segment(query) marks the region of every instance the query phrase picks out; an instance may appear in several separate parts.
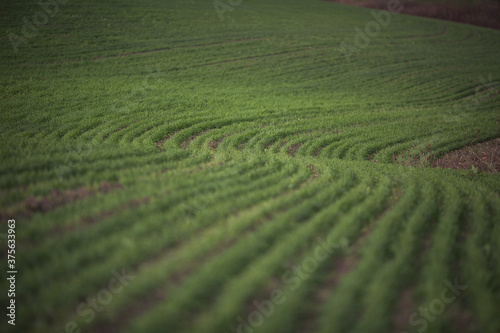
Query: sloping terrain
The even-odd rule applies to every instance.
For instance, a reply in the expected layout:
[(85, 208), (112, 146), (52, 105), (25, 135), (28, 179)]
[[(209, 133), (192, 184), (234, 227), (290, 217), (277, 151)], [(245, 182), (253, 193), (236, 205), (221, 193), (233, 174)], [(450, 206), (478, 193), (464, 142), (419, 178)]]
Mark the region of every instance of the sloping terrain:
[[(397, 2), (401, 3), (403, 8), (402, 13), (407, 14), (440, 19), (490, 28), (495, 29), (500, 29), (500, 1), (496, 0), (398, 0)], [(329, 1), (351, 5), (386, 10), (389, 2), (390, 1), (381, 0), (325, 0)]]
[[(366, 332), (500, 332), (500, 176), (496, 173), (444, 168), (410, 167), (393, 162), (413, 147), (431, 146), (438, 158), (470, 144), (472, 132), (477, 143), (499, 138), (500, 31), (399, 14), (373, 15), (370, 10), (315, 0), (275, 0), (212, 1), (85, 1), (73, 0), (57, 6), (35, 32), (22, 29), (43, 9), (34, 1), (1, 3), (1, 122), (0, 205), (2, 244), (6, 244), (7, 219), (16, 219), (16, 327), (2, 321), (2, 332), (270, 332)], [(2, 304), (8, 304), (7, 293), (2, 291)], [(7, 262), (5, 246), (0, 255)]]

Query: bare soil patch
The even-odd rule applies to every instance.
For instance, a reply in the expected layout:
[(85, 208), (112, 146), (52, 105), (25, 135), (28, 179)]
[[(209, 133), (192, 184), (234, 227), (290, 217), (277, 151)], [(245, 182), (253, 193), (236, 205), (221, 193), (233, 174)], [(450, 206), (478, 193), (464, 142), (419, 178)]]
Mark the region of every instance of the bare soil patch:
[(116, 189), (122, 189), (123, 185), (116, 183), (101, 183), (97, 189), (84, 187), (80, 188), (62, 191), (54, 190), (47, 196), (42, 198), (29, 197), (25, 202), (25, 206), (28, 211), (35, 212), (41, 211), (42, 212), (48, 211), (64, 205), (96, 194), (97, 193), (106, 194)]
[(443, 168), (476, 170), (481, 172), (498, 173), (500, 170), (500, 138), (498, 138), (493, 140), (477, 144), (473, 146), (468, 146), (462, 149), (450, 153), (437, 160), (435, 167)]
[[(453, 0), (444, 0), (432, 2), (415, 0), (400, 0), (403, 9), (401, 13), (412, 15), (434, 18), (457, 22), (485, 27), (495, 29), (500, 29), (500, 1), (496, 0), (479, 0), (467, 3)], [(380, 0), (325, 0), (327, 1), (382, 10), (387, 10), (388, 1)]]
[(479, 130), (472, 142), (463, 148), (449, 153), (439, 158), (434, 155), (430, 144), (426, 146), (423, 145), (415, 146), (400, 154), (394, 154), (393, 163), (411, 167), (422, 167), (445, 168), (467, 170), (471, 170), (475, 172), (479, 172), (496, 173), (500, 172), (500, 138), (484, 142), (478, 144), (474, 144), (480, 132)]

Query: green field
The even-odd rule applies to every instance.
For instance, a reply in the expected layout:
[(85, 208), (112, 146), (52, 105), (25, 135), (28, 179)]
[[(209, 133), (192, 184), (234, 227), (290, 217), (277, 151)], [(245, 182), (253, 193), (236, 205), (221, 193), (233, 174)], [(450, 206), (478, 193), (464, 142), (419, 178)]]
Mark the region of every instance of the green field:
[[(500, 31), (438, 20), (393, 14), (379, 25), (370, 10), (315, 0), (220, 0), (226, 10), (218, 13), (211, 0), (106, 0), (66, 0), (44, 13), (37, 1), (1, 1), (0, 79), (0, 194), (2, 279), (0, 297), (3, 308), (9, 306), (7, 272), (8, 219), (15, 219), (16, 246), (15, 327), (3, 313), (1, 332), (265, 333), (500, 332), (500, 174), (463, 170), (403, 166), (393, 162), (394, 155), (431, 144), (437, 157), (468, 145), (480, 129), (476, 143), (500, 137)], [(367, 26), (372, 36), (364, 38), (357, 34)]]

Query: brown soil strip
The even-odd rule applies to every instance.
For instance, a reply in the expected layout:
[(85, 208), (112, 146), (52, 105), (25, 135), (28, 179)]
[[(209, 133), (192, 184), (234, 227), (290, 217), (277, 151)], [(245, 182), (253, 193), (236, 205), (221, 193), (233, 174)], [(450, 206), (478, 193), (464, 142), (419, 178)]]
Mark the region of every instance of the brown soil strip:
[[(415, 291), (415, 286), (408, 286), (400, 292), (399, 297), (394, 310), (394, 314), (392, 318), (393, 332), (396, 333), (404, 332), (405, 330), (409, 329), (409, 321), (411, 315), (417, 307), (417, 305), (413, 299), (413, 295)], [(431, 247), (432, 243), (432, 233), (433, 232), (429, 231), (423, 240), (422, 247), (422, 251), (417, 262), (415, 271), (419, 271), (424, 264), (424, 260), (427, 254)], [(433, 223), (432, 230), (436, 223)]]
[(408, 328), (410, 317), (416, 307), (415, 303), (413, 300), (414, 287), (408, 287), (401, 292), (396, 306), (396, 312), (394, 316), (392, 321), (393, 327), (393, 332), (396, 333), (404, 332)]
[(138, 208), (140, 206), (149, 202), (149, 198), (144, 197), (139, 199), (134, 199), (127, 202), (114, 209), (110, 210), (103, 211), (97, 214), (98, 215), (87, 216), (81, 219), (77, 222), (73, 224), (64, 226), (58, 226), (53, 229), (48, 235), (55, 236), (61, 236), (66, 233), (71, 232), (78, 230), (82, 227), (91, 225), (106, 218), (112, 217), (118, 213), (132, 209)]
[(215, 141), (212, 141), (207, 145), (211, 148), (215, 150), (222, 141), (227, 137), (229, 137), (237, 133), (230, 133), (232, 134), (225, 135), (221, 138)]
[(298, 143), (293, 145), (288, 148), (288, 154), (290, 157), (294, 157), (294, 156), (296, 152), (303, 144), (304, 143)]
[(316, 156), (316, 157), (320, 155), (321, 151), (325, 148), (323, 147), (321, 147), (314, 152), (314, 156)]
[[(172, 274), (165, 282), (168, 287), (159, 288), (138, 297), (126, 307), (111, 321), (102, 321), (96, 324), (91, 331), (98, 333), (119, 332), (123, 331), (132, 318), (137, 317), (147, 312), (156, 305), (165, 301), (169, 292), (180, 285), (182, 281), (194, 271), (195, 267), (194, 265), (186, 269)], [(202, 262), (199, 263), (201, 266)]]
[[(267, 214), (263, 216), (255, 223), (248, 225), (237, 238), (227, 240), (220, 246), (209, 252), (209, 255), (205, 257), (196, 259), (197, 264), (194, 266), (198, 266), (210, 260), (220, 253), (232, 247), (237, 241), (237, 240), (247, 236), (255, 232), (264, 224), (272, 220), (273, 216), (286, 212), (286, 208), (284, 208)], [(253, 294), (252, 299), (264, 299), (269, 298), (270, 292), (281, 285), (281, 280), (274, 276), (272, 276), (263, 288), (257, 295), (261, 295), (261, 298)], [(308, 166), (313, 172), (313, 178), (301, 183), (300, 187), (306, 186), (310, 181), (315, 179), (319, 175), (319, 171), (314, 166), (310, 165)], [(253, 309), (254, 305), (250, 303), (246, 303), (246, 309), (249, 311), (243, 313), (248, 313)], [(143, 270), (154, 264), (152, 263), (141, 266), (142, 271)], [(179, 250), (185, 244), (180, 244), (175, 247), (175, 250)], [(197, 314), (191, 314), (194, 321)], [(204, 238), (203, 234), (195, 238)], [(133, 312), (132, 315), (136, 316), (141, 315)], [(210, 235), (210, 230), (206, 230), (205, 232)], [(159, 259), (155, 259), (154, 262), (158, 260)], [(189, 272), (186, 276), (190, 274)], [(147, 299), (151, 298), (145, 297)]]
[(283, 140), (278, 147), (278, 150), (281, 150), (287, 143), (287, 141)]
[(286, 190), (282, 195), (286, 197), (287, 196), (288, 196), (292, 193), (297, 191), (309, 185), (318, 178), (321, 173), (314, 165), (307, 165), (307, 169), (308, 167), (312, 173), (310, 178), (303, 182), (297, 187), (291, 190)]
[(198, 133), (190, 137), (183, 142), (180, 146), (181, 149), (187, 149), (187, 148), (189, 145), (189, 143), (198, 137), (211, 131), (213, 129), (208, 129), (200, 133)]
[[(155, 306), (167, 300), (169, 293), (180, 285), (201, 266), (232, 246), (235, 242), (234, 239), (226, 242), (219, 247), (211, 251), (204, 256), (195, 260), (182, 270), (177, 271), (167, 278), (163, 286), (139, 296), (133, 303), (122, 310), (116, 318), (114, 318), (112, 322), (104, 322), (97, 324), (93, 331), (99, 333), (106, 333), (112, 331), (117, 332), (122, 331), (122, 328), (126, 327), (132, 318), (137, 317), (147, 312)], [(182, 246), (178, 246), (174, 250), (179, 250)]]
[[(400, 294), (398, 302), (395, 309), (395, 313), (393, 317), (393, 333), (399, 333), (410, 329), (409, 324), (411, 314), (418, 308), (418, 306), (412, 297), (415, 291), (415, 286), (407, 286)], [(433, 219), (425, 236), (422, 241), (422, 249), (416, 262), (415, 272), (419, 272), (425, 264), (425, 259), (428, 255), (429, 251), (432, 247), (433, 234), (438, 225), (438, 219)], [(454, 332), (459, 332), (458, 330), (454, 330)]]
[[(478, 327), (473, 313), (470, 309), (471, 304), (466, 299), (460, 297), (451, 305), (450, 310), (446, 314), (447, 321), (450, 325), (454, 333), (467, 333), (475, 330), (472, 328)], [(459, 252), (458, 258), (451, 264), (451, 272), (456, 276), (463, 276), (464, 272), (462, 271), (467, 268), (462, 266), (465, 254), (463, 250), (466, 246), (467, 239), (471, 233), (472, 223), (467, 217), (470, 209), (472, 209), (471, 204), (467, 198), (462, 199), (466, 205), (469, 207), (463, 211), (463, 216), (457, 241), (457, 249)]]
[(310, 301), (311, 305), (303, 316), (299, 325), (297, 332), (302, 333), (307, 333), (316, 331), (321, 307), (331, 296), (335, 287), (342, 276), (344, 276), (350, 272), (357, 265), (357, 260), (354, 256), (346, 255), (346, 256), (338, 259), (326, 267), (333, 272), (319, 287), (313, 294)]
[(268, 149), (274, 144), (276, 143), (273, 141), (272, 141), (268, 143), (264, 146), (264, 151)]
[[(229, 249), (236, 244), (238, 240), (255, 232), (265, 223), (271, 221), (274, 215), (285, 212), (287, 209), (283, 209), (263, 215), (258, 221), (247, 226), (239, 235), (232, 239), (227, 239), (200, 257), (195, 259), (192, 264), (180, 271), (175, 273), (166, 280), (164, 285), (169, 286), (169, 288), (161, 287), (156, 287), (151, 291), (139, 296), (138, 299), (134, 300), (134, 304), (127, 307), (119, 312), (112, 322), (102, 322), (96, 325), (93, 331), (99, 333), (109, 332), (109, 328), (112, 327), (114, 331), (122, 331), (118, 328), (124, 328), (132, 318), (137, 317), (146, 312), (154, 306), (166, 300), (168, 296), (168, 291), (184, 282), (187, 277), (204, 264), (211, 260), (221, 253)], [(160, 261), (166, 258), (174, 256), (187, 246), (185, 242), (181, 242), (168, 249), (168, 253), (161, 253), (152, 257), (151, 259), (137, 267), (136, 272), (145, 272)], [(201, 239), (207, 237), (221, 227), (216, 224), (213, 228), (202, 230), (192, 237), (195, 239)], [(250, 211), (254, 206), (248, 208)]]
[(477, 144), (473, 146), (468, 146), (462, 149), (450, 153), (438, 159), (436, 163), (436, 167), (440, 168), (463, 169), (468, 170), (475, 169), (482, 172), (496, 173), (500, 172), (500, 138), (498, 138), (493, 140)]
[(472, 312), (470, 310), (466, 310), (459, 299), (455, 304), (453, 304), (446, 316), (454, 333), (467, 333), (473, 331), (474, 323)]
[[(177, 271), (167, 278), (162, 286), (155, 287), (150, 291), (138, 296), (132, 304), (119, 311), (118, 315), (109, 321), (97, 323), (92, 332), (105, 333), (112, 331), (122, 331), (122, 328), (126, 327), (132, 318), (137, 317), (146, 312), (158, 304), (166, 300), (170, 291), (182, 284), (187, 278), (203, 265), (231, 247), (241, 238), (255, 231), (261, 225), (272, 218), (266, 215), (261, 220), (257, 222), (257, 226), (253, 224), (247, 227), (242, 234), (232, 239), (224, 240), (214, 248), (194, 260), (188, 265), (181, 270)], [(135, 272), (142, 273), (147, 272), (149, 268), (154, 266), (160, 261), (173, 257), (188, 246), (190, 242), (180, 242), (167, 249), (168, 253), (161, 253), (154, 255), (146, 262), (140, 263)], [(217, 225), (212, 228), (200, 230), (193, 238), (198, 239), (208, 237), (217, 230), (221, 226)]]
[[(97, 324), (93, 331), (99, 333), (105, 333), (109, 332), (109, 328), (113, 327), (113, 331), (122, 331), (117, 329), (126, 327), (129, 321), (133, 318), (145, 313), (156, 305), (166, 300), (168, 296), (168, 292), (174, 288), (180, 285), (192, 274), (203, 265), (231, 247), (240, 239), (255, 231), (258, 227), (271, 218), (265, 216), (258, 222), (258, 226), (252, 224), (238, 237), (224, 241), (204, 255), (196, 259), (190, 264), (182, 270), (176, 272), (166, 279), (164, 286), (168, 286), (168, 288), (162, 287), (154, 287), (154, 290), (150, 291), (145, 294), (138, 297), (133, 304), (120, 311), (117, 317), (113, 319), (113, 322), (104, 322)], [(154, 266), (161, 258), (165, 258), (166, 254), (161, 254), (152, 258), (149, 262), (141, 264), (138, 268), (138, 272), (144, 272), (148, 270), (148, 267)], [(178, 252), (185, 248), (186, 243), (180, 243), (169, 249), (168, 256), (173, 256)], [(200, 236), (202, 239), (204, 234), (208, 235), (213, 232), (211, 229), (201, 231)], [(215, 226), (216, 229), (221, 226)]]
[(208, 147), (209, 147), (215, 150), (218, 146), (223, 140), (223, 138), (215, 141), (211, 141), (208, 145)]
[[(493, 0), (489, 0), (475, 1), (469, 4), (459, 1), (441, 1), (425, 2), (416, 0), (408, 1), (400, 0), (403, 14), (413, 15), (440, 19), (457, 22), (481, 26), (496, 29), (500, 29), (500, 2)], [(388, 10), (388, 2), (383, 0), (325, 0), (327, 1), (345, 4), (382, 10)]]
[(162, 149), (161, 148), (166, 141), (170, 139), (173, 135), (177, 134), (180, 130), (178, 130), (168, 135), (161, 140), (157, 142), (156, 141), (156, 146), (158, 149)]
[(87, 187), (82, 187), (63, 191), (57, 190), (53, 190), (48, 196), (40, 198), (32, 197), (28, 197), (28, 198), (7, 210), (0, 213), (0, 216), (21, 216), (27, 218), (31, 217), (32, 214), (40, 212), (44, 213), (73, 202), (98, 194), (106, 194), (117, 189), (124, 189), (123, 185), (116, 183), (108, 183), (106, 182), (101, 184), (97, 188)]
[(334, 290), (341, 278), (348, 274), (356, 267), (359, 260), (360, 252), (366, 242), (367, 237), (378, 223), (394, 206), (400, 196), (400, 189), (395, 189), (393, 197), (387, 208), (381, 213), (367, 226), (362, 230), (355, 244), (351, 247), (352, 251), (337, 259), (330, 265), (331, 269), (331, 273), (323, 282), (312, 296), (312, 303), (314, 304), (307, 314), (300, 326), (298, 332), (305, 333), (314, 332), (318, 323), (317, 319), (320, 312), (321, 305), (325, 303), (332, 295)]

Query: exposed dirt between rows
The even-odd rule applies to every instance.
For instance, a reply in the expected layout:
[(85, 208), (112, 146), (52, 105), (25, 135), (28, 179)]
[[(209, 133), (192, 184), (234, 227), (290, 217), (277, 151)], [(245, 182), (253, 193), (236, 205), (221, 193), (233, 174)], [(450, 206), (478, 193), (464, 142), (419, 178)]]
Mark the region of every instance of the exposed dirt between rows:
[(159, 149), (161, 149), (164, 143), (168, 140), (174, 135), (178, 133), (181, 130), (177, 130), (179, 131), (176, 131), (168, 135), (161, 140), (157, 142), (156, 143), (156, 147)]
[[(237, 241), (254, 233), (266, 223), (272, 220), (275, 215), (285, 212), (286, 208), (276, 211), (270, 212), (262, 216), (257, 220), (244, 228), (239, 235), (222, 241), (216, 246), (203, 255), (196, 258), (191, 263), (181, 270), (166, 278), (165, 284), (174, 288), (182, 283), (192, 274), (202, 266), (223, 252), (228, 250), (235, 245)], [(126, 327), (134, 317), (138, 317), (159, 303), (164, 302), (167, 298), (171, 289), (168, 289), (164, 286), (157, 286), (136, 298), (133, 305), (127, 306), (120, 310), (113, 322), (105, 321), (96, 324), (93, 332), (109, 332), (111, 327), (117, 332), (121, 327)], [(142, 262), (137, 266), (135, 271), (139, 274), (142, 272), (147, 272), (149, 268), (154, 266), (168, 258), (173, 258), (186, 248), (190, 246), (190, 242), (179, 242), (171, 247), (155, 254), (146, 262)], [(211, 228), (199, 230), (193, 238), (202, 239), (209, 236), (220, 229), (220, 225), (216, 225)], [(312, 165), (307, 166), (313, 173), (312, 179), (318, 178), (320, 172)], [(256, 206), (250, 206), (243, 211), (252, 211)], [(300, 185), (302, 186), (308, 183), (307, 180)], [(217, 165), (222, 165), (222, 162)]]
[[(266, 214), (256, 222), (247, 226), (238, 236), (224, 240), (204, 254), (196, 258), (182, 269), (174, 273), (170, 276), (166, 278), (165, 285), (155, 287), (138, 296), (134, 301), (132, 305), (129, 305), (120, 310), (113, 322), (105, 321), (97, 323), (93, 331), (99, 333), (109, 332), (111, 327), (115, 331), (119, 331), (119, 328), (125, 327), (129, 324), (131, 319), (145, 313), (153, 307), (167, 299), (171, 290), (185, 282), (187, 278), (205, 264), (236, 244), (238, 240), (243, 238), (253, 233), (265, 223), (271, 220), (271, 215)], [(166, 253), (163, 251), (153, 255), (147, 262), (140, 263), (136, 268), (137, 274), (147, 272), (149, 268), (154, 266), (168, 257), (173, 258), (186, 248), (190, 246), (190, 242), (180, 242), (167, 249)], [(211, 228), (200, 230), (194, 238), (198, 238), (202, 239), (211, 235), (220, 229), (220, 225), (216, 225)], [(254, 209), (254, 206), (245, 209), (250, 210)]]
[(264, 148), (264, 151), (268, 150), (272, 145), (276, 143), (277, 142), (272, 141), (270, 142), (269, 142), (266, 144), (265, 144), (263, 148)]
[[(163, 302), (167, 299), (168, 295), (174, 288), (179, 286), (185, 279), (188, 276), (195, 270), (195, 264), (185, 269), (172, 274), (170, 277), (166, 279), (166, 283), (168, 283), (168, 287), (162, 287), (149, 291), (138, 297), (117, 314), (113, 321), (108, 321), (102, 320), (96, 323), (92, 331), (98, 333), (118, 332), (121, 331), (130, 324), (130, 322), (133, 318), (138, 317), (152, 309), (156, 305)], [(203, 263), (199, 262), (200, 266)]]
[(471, 311), (465, 309), (462, 303), (458, 302), (453, 304), (446, 316), (451, 324), (454, 333), (467, 333), (472, 331), (472, 327), (474, 327), (474, 319)]
[(413, 301), (414, 287), (408, 287), (399, 294), (399, 298), (396, 305), (396, 312), (393, 318), (392, 317), (393, 332), (396, 333), (404, 332), (408, 327), (409, 322), (411, 315), (415, 308), (415, 302)]
[(287, 143), (287, 141), (283, 140), (279, 145), (277, 148), (279, 150), (281, 150)]
[(100, 184), (97, 188), (87, 187), (83, 187), (62, 191), (58, 190), (54, 190), (47, 196), (40, 198), (30, 197), (13, 207), (8, 211), (0, 213), (0, 216), (14, 216), (12, 215), (22, 216), (27, 218), (31, 216), (32, 214), (40, 212), (47, 212), (76, 201), (99, 194), (106, 194), (117, 189), (122, 189), (125, 187), (118, 183), (110, 183), (106, 182)]
[(190, 137), (183, 142), (180, 146), (181, 149), (187, 149), (191, 141), (192, 141), (198, 137), (211, 131), (213, 129), (208, 129), (200, 133), (198, 133)]
[(323, 147), (321, 147), (314, 152), (314, 156), (316, 156), (316, 157), (320, 155), (321, 151), (325, 148)]
[(149, 198), (144, 197), (137, 199), (133, 199), (121, 205), (114, 209), (103, 211), (95, 215), (87, 216), (81, 219), (73, 224), (54, 228), (50, 233), (51, 236), (60, 236), (66, 233), (75, 231), (82, 227), (94, 224), (104, 219), (109, 218), (117, 214), (117, 213), (137, 208), (144, 204), (149, 203)]
[(309, 309), (308, 313), (297, 332), (304, 333), (316, 331), (320, 312), (321, 305), (328, 301), (333, 294), (338, 285), (340, 280), (356, 268), (361, 257), (361, 249), (365, 246), (368, 237), (381, 220), (389, 213), (396, 204), (401, 194), (400, 189), (394, 189), (393, 196), (386, 209), (375, 217), (376, 218), (362, 229), (355, 243), (351, 245), (349, 250), (342, 256), (336, 259), (331, 262), (327, 263), (327, 267), (331, 273), (325, 279), (311, 296), (314, 304), (313, 309)]
[[(417, 0), (400, 0), (402, 8), (401, 13), (406, 14), (434, 18), (497, 29), (500, 29), (500, 1), (488, 0), (476, 1), (469, 3), (457, 1), (447, 1), (443, 0), (430, 3)], [(380, 0), (324, 0), (326, 1), (339, 3), (382, 10), (388, 10), (388, 1)]]
[(48, 197), (40, 198), (31, 197), (25, 200), (26, 209), (33, 212), (45, 212), (78, 200), (97, 194), (97, 193), (106, 194), (116, 189), (124, 189), (123, 185), (116, 183), (103, 183), (96, 189), (84, 187), (65, 191), (53, 190)]
[(468, 146), (462, 149), (450, 153), (437, 160), (435, 167), (441, 168), (462, 169), (471, 170), (471, 169), (483, 172), (496, 173), (500, 172), (500, 138), (498, 138), (493, 140), (477, 144), (473, 146)]
[[(418, 308), (414, 298), (416, 287), (413, 285), (406, 285), (399, 294), (398, 297), (392, 318), (393, 329), (392, 332), (397, 333), (403, 332), (410, 329), (409, 325), (412, 313)], [(432, 246), (432, 236), (437, 224), (437, 220), (432, 220), (431, 223), (430, 229), (426, 234), (422, 241), (422, 248), (415, 265), (415, 271), (418, 272), (423, 268), (425, 258), (427, 257), (428, 253)]]
[(207, 145), (211, 148), (215, 150), (218, 146), (224, 139), (233, 135), (237, 133), (230, 133), (232, 134), (225, 135), (221, 138), (215, 141), (212, 141)]
[(303, 144), (304, 143), (297, 143), (293, 145), (288, 148), (288, 154), (290, 157), (294, 157), (294, 156), (296, 152)]
[[(479, 172), (494, 173), (500, 172), (500, 138), (477, 144), (473, 144), (479, 136), (480, 130), (478, 130), (475, 138), (468, 145), (461, 149), (449, 153), (437, 159), (432, 150), (432, 147), (429, 143), (426, 147), (425, 144), (412, 147), (401, 153), (394, 156), (393, 163), (409, 167), (421, 167), (444, 168), (463, 170), (471, 170), (475, 173)], [(376, 160), (372, 160), (373, 156), (368, 159), (373, 162), (379, 162)]]

